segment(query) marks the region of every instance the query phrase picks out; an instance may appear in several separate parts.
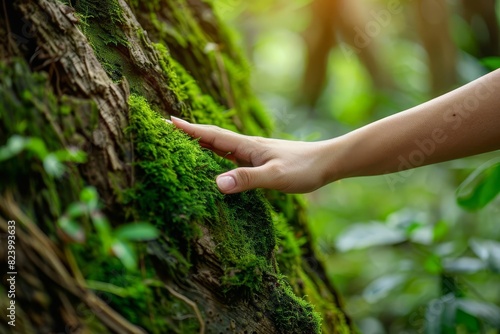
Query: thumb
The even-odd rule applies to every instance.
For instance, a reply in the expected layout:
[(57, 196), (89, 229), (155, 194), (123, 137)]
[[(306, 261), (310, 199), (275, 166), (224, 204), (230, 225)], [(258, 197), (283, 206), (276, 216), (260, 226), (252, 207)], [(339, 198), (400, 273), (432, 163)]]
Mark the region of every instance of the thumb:
[(232, 170), (218, 176), (216, 180), (218, 186), (221, 192), (227, 194), (231, 194), (241, 192), (247, 190), (264, 187), (267, 188), (272, 188), (271, 182), (273, 178), (269, 170), (264, 166), (257, 167), (243, 167)]

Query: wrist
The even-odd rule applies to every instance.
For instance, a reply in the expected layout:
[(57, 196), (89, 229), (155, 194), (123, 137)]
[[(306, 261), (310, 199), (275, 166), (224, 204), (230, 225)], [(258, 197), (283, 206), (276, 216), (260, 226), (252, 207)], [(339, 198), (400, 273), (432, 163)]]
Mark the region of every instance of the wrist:
[(341, 136), (321, 142), (321, 156), (323, 157), (321, 161), (324, 165), (322, 166), (324, 185), (349, 177), (347, 152), (345, 136)]

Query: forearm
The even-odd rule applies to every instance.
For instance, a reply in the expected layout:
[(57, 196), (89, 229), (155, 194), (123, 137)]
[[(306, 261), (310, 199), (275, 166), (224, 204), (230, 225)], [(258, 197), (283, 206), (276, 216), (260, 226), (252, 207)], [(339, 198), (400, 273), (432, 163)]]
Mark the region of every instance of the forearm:
[(327, 142), (325, 147), (328, 151), (337, 153), (327, 155), (330, 159), (329, 166), (337, 166), (329, 169), (327, 178), (329, 182), (348, 177), (384, 174), (495, 150), (500, 148), (500, 71), (498, 70), (469, 84), (426, 103), (375, 122), (340, 137)]

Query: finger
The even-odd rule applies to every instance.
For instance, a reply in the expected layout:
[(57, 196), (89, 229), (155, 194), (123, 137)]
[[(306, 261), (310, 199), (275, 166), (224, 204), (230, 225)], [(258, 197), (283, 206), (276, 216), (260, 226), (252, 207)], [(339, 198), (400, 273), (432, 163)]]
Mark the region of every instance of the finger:
[(213, 150), (216, 152), (230, 152), (237, 155), (236, 151), (239, 145), (246, 142), (250, 143), (247, 137), (212, 125), (203, 125), (193, 124), (178, 118), (172, 116), (171, 118), (174, 125), (182, 130), (194, 138), (200, 138), (200, 144)]
[(247, 163), (248, 162), (239, 162), (237, 158), (232, 154), (232, 152), (221, 151), (214, 148), (208, 145), (202, 144), (201, 145), (202, 147), (210, 150), (216, 154), (221, 157), (229, 160), (239, 165)]
[(257, 188), (280, 189), (284, 185), (280, 183), (282, 179), (280, 175), (277, 175), (278, 171), (271, 166), (267, 165), (264, 165), (259, 167), (243, 167), (235, 169), (220, 175), (217, 177), (216, 181), (220, 191), (226, 194), (231, 194), (253, 189)]

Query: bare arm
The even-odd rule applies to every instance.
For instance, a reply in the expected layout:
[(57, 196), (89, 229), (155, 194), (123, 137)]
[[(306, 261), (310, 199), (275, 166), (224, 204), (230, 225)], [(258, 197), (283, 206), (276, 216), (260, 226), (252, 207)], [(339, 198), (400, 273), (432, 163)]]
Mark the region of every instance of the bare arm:
[(349, 177), (384, 174), (495, 150), (500, 148), (500, 69), (445, 95), (418, 106), (374, 122), (340, 137), (318, 142), (298, 142), (245, 136), (212, 126), (191, 124), (176, 118), (172, 118), (174, 124), (195, 138), (200, 138), (201, 145), (210, 148), (220, 155), (229, 157), (247, 167), (241, 167), (218, 176), (217, 182), (222, 192), (233, 193), (255, 188), (269, 188), (289, 192), (309, 192), (336, 180)]
[(423, 104), (372, 123), (331, 141), (330, 145), (340, 151), (338, 155), (344, 158), (335, 161), (341, 168), (330, 175), (331, 180), (348, 177), (384, 174), (495, 150), (500, 148), (500, 69), (449, 93)]

